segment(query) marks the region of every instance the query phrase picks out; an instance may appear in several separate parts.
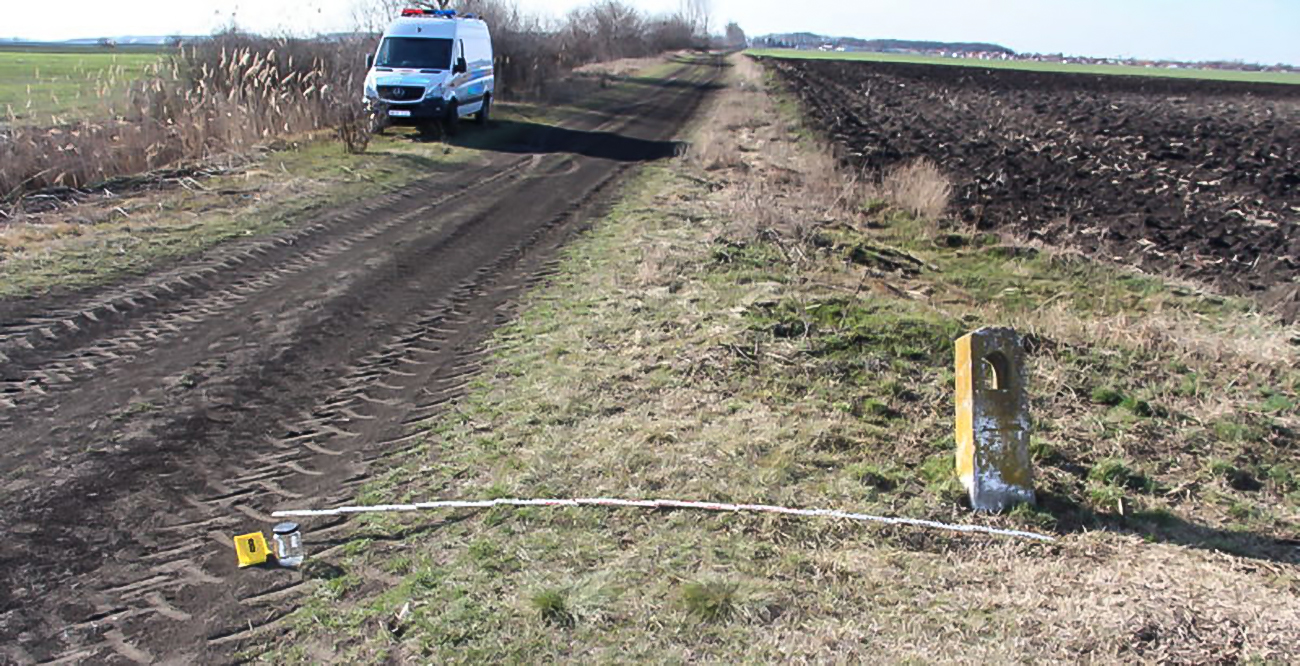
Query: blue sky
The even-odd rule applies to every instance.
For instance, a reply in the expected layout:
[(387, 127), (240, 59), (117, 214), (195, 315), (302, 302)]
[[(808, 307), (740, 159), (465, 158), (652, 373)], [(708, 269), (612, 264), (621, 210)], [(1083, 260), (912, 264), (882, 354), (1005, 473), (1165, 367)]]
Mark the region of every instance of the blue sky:
[[(794, 0), (713, 0), (714, 22), (736, 21), (751, 34), (803, 31), (843, 36), (997, 42), (1021, 51), (1194, 60), (1237, 59), (1255, 62), (1300, 64), (1300, 0)], [(348, 28), (355, 0), (189, 0), (179, 3), (174, 0), (64, 0), (48, 4), (19, 0), (0, 0), (0, 36), (52, 39), (128, 34), (209, 33), (235, 14), (242, 26), (259, 31), (332, 31)], [(582, 0), (517, 0), (523, 9), (554, 14), (586, 2)], [(649, 11), (671, 11), (678, 7), (680, 0), (625, 0)]]

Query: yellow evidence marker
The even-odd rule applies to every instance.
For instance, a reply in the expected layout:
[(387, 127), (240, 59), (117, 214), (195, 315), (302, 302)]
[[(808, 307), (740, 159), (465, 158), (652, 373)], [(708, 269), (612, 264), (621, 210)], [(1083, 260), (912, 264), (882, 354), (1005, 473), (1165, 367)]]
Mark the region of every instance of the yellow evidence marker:
[(972, 507), (977, 511), (1002, 512), (1017, 503), (1035, 503), (1029, 447), (1030, 423), (1025, 371), (1025, 353), (1020, 337), (1010, 328), (983, 328), (956, 340), (956, 465), (958, 477), (968, 491)]
[(257, 532), (233, 537), (240, 568), (261, 564), (267, 561), (269, 552), (263, 532)]

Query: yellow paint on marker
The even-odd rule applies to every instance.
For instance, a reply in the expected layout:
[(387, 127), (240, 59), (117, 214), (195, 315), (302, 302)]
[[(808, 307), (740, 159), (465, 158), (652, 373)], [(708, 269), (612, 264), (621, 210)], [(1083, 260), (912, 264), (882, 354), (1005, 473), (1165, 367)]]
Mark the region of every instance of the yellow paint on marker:
[(234, 542), (240, 568), (261, 564), (267, 561), (269, 552), (263, 532), (259, 532), (242, 535), (234, 537)]
[(969, 493), (972, 507), (980, 511), (1003, 511), (1018, 503), (1035, 501), (1029, 447), (1030, 425), (1025, 369), (1025, 353), (1019, 336), (1009, 328), (983, 328), (956, 341), (956, 465), (958, 477)]

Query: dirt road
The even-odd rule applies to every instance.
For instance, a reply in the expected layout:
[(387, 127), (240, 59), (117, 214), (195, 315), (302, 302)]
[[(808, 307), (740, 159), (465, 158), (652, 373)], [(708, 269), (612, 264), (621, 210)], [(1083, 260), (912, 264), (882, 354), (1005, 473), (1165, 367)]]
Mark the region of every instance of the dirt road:
[[(284, 570), (236, 570), (231, 536), (269, 527), (277, 507), (349, 503), (378, 458), (412, 438), (412, 424), (435, 413), (473, 376), (484, 338), (507, 317), (520, 290), (543, 274), (555, 249), (608, 201), (619, 178), (635, 164), (674, 153), (672, 138), (719, 78), (720, 60), (682, 65), (663, 82), (646, 83), (639, 102), (554, 129), (534, 128), (523, 145), (500, 151), (485, 163), (332, 213), (275, 236), (227, 245), (154, 275), (59, 301), (0, 302), (0, 427), (4, 448), (0, 522), (0, 662), (229, 661), (244, 642), (270, 630), (292, 608), (301, 576)], [(347, 529), (340, 524), (308, 534), (308, 549), (320, 555)]]

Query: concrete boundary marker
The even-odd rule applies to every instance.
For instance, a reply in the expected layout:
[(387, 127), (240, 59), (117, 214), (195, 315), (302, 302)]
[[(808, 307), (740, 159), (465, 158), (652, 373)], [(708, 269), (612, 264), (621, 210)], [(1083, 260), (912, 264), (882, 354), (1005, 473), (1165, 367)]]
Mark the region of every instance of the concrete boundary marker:
[(872, 515), (827, 509), (801, 509), (759, 504), (737, 504), (659, 499), (647, 500), (636, 500), (605, 498), (578, 498), (574, 499), (501, 499), (474, 501), (443, 500), (409, 504), (401, 504), (339, 507), (334, 509), (310, 509), (275, 511), (271, 517), (320, 517), (367, 513), (393, 513), (427, 511), (445, 509), (484, 509), (502, 506), (531, 507), (580, 507), (589, 506), (655, 509), (681, 509), (739, 513), (743, 512), (776, 514), (806, 517), (823, 517), (890, 525), (896, 525), (962, 533), (1012, 537), (1047, 542), (1057, 541), (1055, 537), (1031, 532), (965, 524), (951, 524), (927, 520)]
[(1020, 503), (1035, 504), (1030, 443), (1029, 399), (1027, 390), (1026, 353), (1020, 336), (1011, 328), (981, 328), (957, 340), (955, 344), (956, 469), (958, 477), (968, 492), (972, 509), (985, 512), (1003, 512)]

